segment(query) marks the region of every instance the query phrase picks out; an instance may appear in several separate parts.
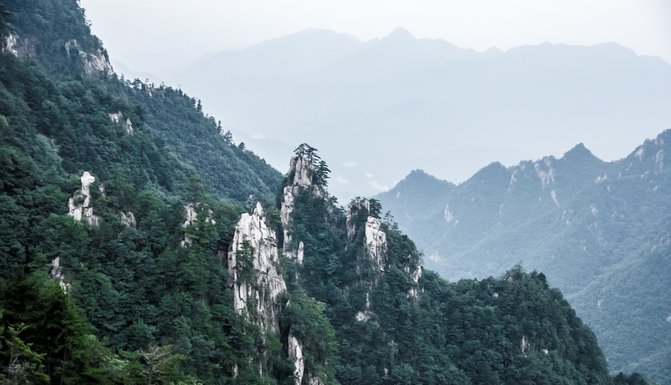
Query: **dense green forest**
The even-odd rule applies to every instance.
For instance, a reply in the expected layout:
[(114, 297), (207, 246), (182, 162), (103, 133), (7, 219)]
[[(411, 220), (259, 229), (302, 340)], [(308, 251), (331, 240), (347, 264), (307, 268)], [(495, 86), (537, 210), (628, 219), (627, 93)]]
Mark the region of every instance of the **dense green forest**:
[[(203, 114), (198, 101), (173, 88), (120, 79), (106, 68), (106, 52), (90, 31), (77, 0), (15, 0), (0, 3), (0, 145), (0, 382), (12, 384), (299, 384), (376, 384), (647, 384), (638, 374), (611, 376), (594, 336), (542, 274), (514, 268), (500, 278), (448, 282), (421, 267), (421, 254), (374, 200), (357, 199), (345, 210), (326, 192), (329, 168), (307, 144), (298, 148), (289, 174), (284, 178), (241, 144), (237, 146), (214, 119)], [(270, 255), (279, 254), (278, 276), (285, 288), (273, 300), (278, 312), (268, 315), (260, 297), (249, 303), (247, 313), (235, 307), (233, 287), (245, 285), (262, 294), (272, 289), (259, 284), (271, 273), (258, 269), (258, 253), (249, 242), (264, 241)], [(267, 237), (239, 240), (244, 219), (266, 231)], [(299, 340), (303, 356), (289, 350)], [(257, 320), (269, 319), (278, 326), (271, 329)], [(237, 265), (226, 263), (232, 252), (236, 252)], [(375, 249), (371, 249), (371, 234), (376, 234)]]

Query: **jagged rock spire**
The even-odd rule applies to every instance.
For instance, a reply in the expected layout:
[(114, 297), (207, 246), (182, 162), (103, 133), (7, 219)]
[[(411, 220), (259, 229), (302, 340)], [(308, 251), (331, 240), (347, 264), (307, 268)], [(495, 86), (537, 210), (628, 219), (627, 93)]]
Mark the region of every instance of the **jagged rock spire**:
[(69, 198), (68, 205), (69, 210), (68, 215), (75, 219), (77, 221), (81, 221), (86, 220), (89, 225), (98, 225), (100, 221), (99, 217), (93, 214), (90, 186), (97, 180), (87, 171), (85, 171), (80, 178), (81, 182), (81, 189), (75, 193), (73, 197)]
[(243, 212), (236, 228), (233, 240), (228, 254), (229, 284), (234, 289), (234, 308), (237, 313), (245, 316), (265, 330), (271, 330), (279, 334), (279, 319), (278, 314), (281, 308), (281, 296), (286, 290), (286, 284), (280, 273), (276, 234), (268, 227), (265, 221), (265, 214), (262, 205), (258, 202), (252, 215)]
[(326, 193), (323, 185), (320, 181), (324, 180), (324, 176), (318, 177), (319, 181), (314, 180), (315, 174), (327, 173), (328, 170), (317, 154), (315, 149), (306, 144), (303, 144), (296, 149), (296, 155), (291, 158), (287, 175), (288, 184), (284, 187), (280, 211), (280, 216), (283, 229), (283, 250), (286, 256), (295, 258), (300, 265), (303, 261), (303, 242), (299, 241), (297, 244), (293, 244), (293, 240), (290, 234), (292, 215), (294, 208), (294, 201), (297, 194), (303, 189), (311, 190), (314, 194), (320, 197), (325, 197)]

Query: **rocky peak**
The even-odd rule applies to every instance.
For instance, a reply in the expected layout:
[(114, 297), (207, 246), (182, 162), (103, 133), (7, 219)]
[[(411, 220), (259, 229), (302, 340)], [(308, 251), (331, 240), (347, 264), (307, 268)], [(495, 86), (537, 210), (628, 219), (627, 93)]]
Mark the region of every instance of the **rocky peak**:
[(312, 171), (309, 162), (302, 155), (298, 155), (291, 158), (290, 162), (289, 171), (289, 175), (293, 175), (291, 186), (296, 186), (309, 187), (312, 185), (311, 176)]
[(316, 196), (325, 197), (326, 193), (322, 183), (318, 183), (313, 180), (316, 172), (315, 168), (320, 157), (313, 153), (314, 149), (308, 146), (312, 151), (305, 153), (299, 153), (291, 158), (287, 175), (288, 184), (284, 187), (280, 211), (280, 216), (283, 229), (283, 250), (286, 255), (290, 257), (296, 257), (300, 254), (301, 258), (297, 258), (299, 263), (302, 263), (302, 255), (301, 248), (302, 242), (298, 242), (297, 246), (293, 244), (291, 234), (290, 236), (291, 219), (294, 208), (294, 201), (297, 194), (303, 189), (311, 190)]
[(229, 271), (229, 284), (234, 292), (234, 308), (237, 313), (245, 316), (264, 330), (271, 330), (279, 334), (279, 319), (278, 314), (281, 309), (281, 296), (286, 290), (286, 284), (280, 273), (276, 234), (267, 226), (264, 210), (259, 202), (252, 214), (243, 213), (236, 227), (234, 237), (228, 253), (227, 263)]
[(88, 171), (85, 171), (80, 178), (81, 182), (81, 189), (74, 194), (74, 196), (69, 199), (68, 204), (69, 211), (68, 215), (78, 221), (86, 220), (91, 225), (98, 225), (100, 221), (99, 217), (94, 215), (91, 203), (91, 192), (90, 187), (95, 181), (95, 177), (91, 175)]
[(581, 161), (595, 160), (597, 159), (587, 147), (583, 143), (579, 143), (571, 149), (564, 154), (561, 160), (583, 160)]
[(384, 38), (385, 41), (402, 42), (413, 41), (417, 39), (406, 29), (401, 27), (397, 27)]
[(364, 220), (368, 221), (368, 217), (378, 218), (380, 214), (381, 208), (380, 202), (374, 199), (368, 199), (359, 197), (355, 197), (349, 204), (346, 214), (346, 223), (348, 240), (352, 241), (358, 226), (362, 224)]

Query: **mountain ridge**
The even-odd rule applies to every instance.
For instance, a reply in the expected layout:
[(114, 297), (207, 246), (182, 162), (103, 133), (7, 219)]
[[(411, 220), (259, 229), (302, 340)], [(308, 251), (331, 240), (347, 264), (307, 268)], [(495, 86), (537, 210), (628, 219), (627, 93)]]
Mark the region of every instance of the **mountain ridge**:
[[(359, 43), (351, 49), (334, 49), (335, 55), (321, 55), (330, 46), (326, 40), (314, 55), (297, 44), (286, 48), (296, 58), (311, 57), (294, 66), (288, 58), (273, 58), (269, 49), (262, 64), (251, 58), (252, 49), (239, 51), (251, 56), (249, 62), (240, 61), (240, 69), (220, 70), (229, 66), (228, 62), (209, 61), (214, 71), (186, 70), (183, 77), (171, 79), (202, 96), (207, 110), (218, 116), (225, 116), (235, 132), (278, 140), (286, 143), (309, 141), (331, 160), (335, 182), (332, 187), (335, 195), (345, 199), (358, 195), (373, 195), (402, 178), (409, 165), (458, 181), (464, 181), (483, 165), (495, 160), (511, 165), (520, 158), (560, 152), (583, 140), (598, 156), (609, 160), (630, 149), (642, 136), (654, 134), (668, 122), (669, 97), (662, 85), (671, 82), (671, 66), (660, 61), (635, 55), (627, 49), (610, 43), (587, 47), (550, 44), (537, 45), (504, 52), (477, 52), (456, 47), (442, 40), (416, 39), (404, 34), (404, 39), (381, 38)], [(270, 163), (281, 169), (291, 149), (252, 139), (245, 144), (267, 155)], [(405, 150), (408, 144), (425, 150), (421, 156), (410, 157)], [(354, 161), (359, 167), (341, 166)], [(344, 137), (356, 137), (357, 141), (346, 141)], [(520, 150), (521, 141), (530, 144)], [(482, 137), (492, 139), (483, 145)], [(374, 181), (364, 174), (374, 174)]]
[[(662, 278), (645, 281), (636, 289), (631, 289), (632, 281), (644, 276), (652, 277), (650, 255), (656, 254), (657, 269), (666, 272), (669, 266), (662, 257), (670, 252), (661, 240), (668, 236), (669, 216), (664, 214), (669, 202), (664, 197), (670, 182), (664, 162), (671, 130), (667, 129), (638, 146), (625, 157), (608, 163), (598, 159), (583, 145), (576, 145), (559, 159), (552, 156), (533, 161), (524, 161), (507, 168), (489, 165), (450, 191), (443, 191), (442, 195), (432, 195), (432, 190), (413, 196), (414, 202), (405, 200), (405, 190), (420, 191), (425, 180), (415, 179), (416, 185), (401, 183), (386, 193), (376, 196), (398, 220), (400, 228), (411, 235), (428, 256), (426, 264), (452, 279), (468, 276), (484, 277), (498, 274), (513, 263), (543, 271), (550, 282), (563, 290), (571, 303), (594, 329), (613, 367), (643, 370), (666, 385), (669, 380), (663, 357), (668, 357), (668, 352), (650, 343), (656, 338), (664, 340), (671, 338), (664, 330), (664, 316), (660, 312), (661, 294), (665, 286)], [(603, 296), (622, 298), (623, 303), (602, 308)], [(626, 293), (633, 291), (648, 293), (636, 299)], [(627, 319), (628, 328), (616, 326), (623, 318)], [(636, 329), (635, 324), (646, 325), (644, 329)]]

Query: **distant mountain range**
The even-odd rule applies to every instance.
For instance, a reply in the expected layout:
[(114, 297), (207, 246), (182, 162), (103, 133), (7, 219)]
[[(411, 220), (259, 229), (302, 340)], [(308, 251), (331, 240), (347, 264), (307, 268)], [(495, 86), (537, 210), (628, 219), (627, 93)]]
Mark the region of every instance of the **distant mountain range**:
[(448, 278), (499, 276), (514, 264), (544, 272), (550, 283), (563, 291), (578, 313), (595, 331), (613, 370), (639, 370), (668, 385), (671, 375), (671, 300), (668, 295), (671, 288), (671, 178), (669, 159), (671, 152), (671, 129), (651, 140), (647, 140), (624, 159), (607, 163), (597, 158), (581, 143), (558, 159), (551, 156), (535, 161), (524, 161), (513, 167), (493, 163), (482, 169), (464, 183), (457, 185), (438, 179), (418, 170), (412, 172), (391, 190), (378, 196), (384, 207), (390, 209), (401, 229), (413, 237), (424, 252), (426, 265)]
[(508, 166), (521, 158), (558, 153), (582, 140), (600, 156), (614, 160), (646, 136), (652, 136), (667, 125), (671, 117), (671, 92), (671, 65), (658, 58), (638, 56), (629, 49), (613, 44), (574, 46), (549, 43), (512, 49), (506, 52), (493, 49), (485, 52), (462, 49), (442, 40), (418, 39), (401, 28), (383, 38), (362, 42), (351, 36), (326, 30), (310, 29), (243, 49), (214, 53), (163, 77), (202, 98), (204, 107), (238, 138), (262, 155), (277, 168), (284, 169), (293, 144), (306, 141), (318, 148), (331, 162), (333, 176), (332, 190), (337, 197), (348, 198), (356, 194), (375, 194), (390, 187), (411, 169), (417, 168), (461, 182), (483, 165), (497, 159)]

